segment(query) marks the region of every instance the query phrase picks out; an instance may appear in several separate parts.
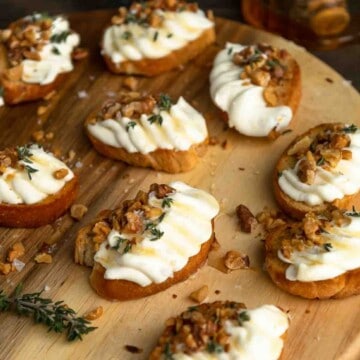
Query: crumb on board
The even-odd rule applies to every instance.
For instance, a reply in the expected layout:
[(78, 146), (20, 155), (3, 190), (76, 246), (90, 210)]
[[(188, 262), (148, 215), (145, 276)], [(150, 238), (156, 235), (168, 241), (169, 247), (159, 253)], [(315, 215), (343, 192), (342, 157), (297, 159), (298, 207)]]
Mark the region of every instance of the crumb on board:
[(76, 220), (78, 221), (82, 219), (86, 213), (87, 213), (88, 209), (85, 205), (81, 204), (74, 204), (71, 206), (70, 213), (71, 217)]
[(201, 303), (208, 297), (209, 289), (207, 285), (205, 285), (194, 291), (189, 295), (190, 299), (194, 301), (194, 302)]

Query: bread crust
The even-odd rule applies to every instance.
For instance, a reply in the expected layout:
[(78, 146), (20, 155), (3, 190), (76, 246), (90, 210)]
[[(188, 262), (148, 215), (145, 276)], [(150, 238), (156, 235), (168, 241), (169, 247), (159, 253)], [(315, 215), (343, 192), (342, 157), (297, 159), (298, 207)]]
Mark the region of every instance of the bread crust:
[(133, 282), (125, 280), (109, 280), (104, 278), (105, 269), (100, 264), (95, 262), (90, 278), (90, 284), (100, 296), (108, 299), (121, 301), (137, 299), (155, 294), (166, 289), (179, 282), (186, 280), (189, 276), (193, 274), (206, 262), (208, 254), (210, 250), (214, 235), (212, 235), (208, 241), (202, 244), (200, 251), (196, 255), (192, 256), (184, 267), (180, 270), (174, 273), (173, 277), (169, 278), (165, 281), (160, 283), (151, 283), (150, 285), (143, 287)]
[(78, 181), (75, 175), (69, 182), (67, 182), (61, 190), (54, 194), (49, 196), (40, 202), (33, 204), (10, 204), (0, 203), (0, 226), (22, 228), (34, 228), (51, 223), (63, 214), (71, 205), (74, 201), (76, 197), (78, 189)]
[[(172, 51), (171, 53), (166, 56), (156, 59), (150, 59), (146, 58), (136, 61), (125, 61), (117, 64), (113, 62), (108, 55), (103, 55), (103, 57), (107, 66), (110, 71), (116, 74), (126, 74), (141, 75), (150, 77), (155, 76), (179, 67), (183, 65), (203, 52), (206, 47), (215, 42), (215, 29), (213, 27), (203, 31), (201, 35), (196, 39), (190, 42), (180, 49)], [(101, 46), (103, 48), (102, 43)]]
[(198, 162), (200, 157), (204, 155), (206, 151), (208, 142), (208, 137), (201, 143), (192, 145), (188, 150), (182, 151), (162, 149), (158, 149), (147, 154), (143, 154), (139, 152), (131, 153), (122, 148), (117, 148), (103, 143), (92, 135), (88, 130), (87, 126), (94, 117), (97, 112), (93, 112), (87, 119), (85, 123), (85, 129), (87, 135), (95, 149), (101, 154), (112, 159), (119, 160), (134, 166), (145, 167), (149, 167), (153, 169), (170, 173), (177, 173), (189, 171), (195, 167)]
[[(301, 72), (300, 68), (296, 60), (289, 54), (291, 64), (292, 72), (292, 76), (291, 80), (284, 89), (283, 87), (278, 87), (281, 91), (282, 96), (280, 98), (280, 103), (291, 108), (293, 115), (291, 122), (292, 122), (294, 118), (301, 100), (302, 93)], [(223, 111), (224, 110), (219, 109), (221, 113), (221, 117), (222, 117), (224, 121), (229, 122), (229, 118), (227, 112)]]
[(307, 212), (311, 212), (320, 213), (325, 211), (330, 206), (335, 206), (341, 209), (350, 209), (354, 201), (359, 196), (359, 192), (352, 195), (346, 195), (341, 199), (336, 199), (332, 202), (324, 202), (323, 204), (312, 206), (308, 205), (304, 202), (296, 201), (283, 192), (278, 183), (278, 174), (293, 164), (293, 157), (287, 154), (290, 148), (301, 139), (307, 136), (314, 138), (321, 132), (326, 129), (333, 130), (339, 126), (345, 126), (345, 124), (339, 123), (334, 123), (332, 124), (321, 124), (309, 130), (303, 134), (295, 138), (285, 150), (278, 161), (273, 174), (273, 186), (275, 198), (278, 204), (283, 211), (295, 219), (302, 219)]
[(273, 230), (265, 239), (265, 266), (273, 282), (281, 289), (291, 294), (309, 299), (338, 299), (348, 297), (348, 296), (360, 294), (360, 268), (354, 270), (348, 271), (341, 275), (331, 279), (307, 282), (293, 281), (287, 280), (285, 274), (286, 270), (289, 265), (279, 259), (277, 253), (280, 248), (281, 242), (281, 236), (289, 225), (284, 225)]

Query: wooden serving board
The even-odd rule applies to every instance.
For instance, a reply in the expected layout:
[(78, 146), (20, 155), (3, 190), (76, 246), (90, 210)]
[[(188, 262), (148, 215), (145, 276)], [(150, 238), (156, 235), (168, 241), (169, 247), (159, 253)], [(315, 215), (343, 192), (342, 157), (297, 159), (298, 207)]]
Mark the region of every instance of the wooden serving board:
[[(84, 337), (83, 342), (67, 343), (63, 334), (47, 333), (43, 325), (34, 325), (31, 319), (17, 317), (12, 314), (0, 314), (0, 359), (145, 359), (162, 331), (164, 320), (195, 304), (188, 299), (188, 294), (206, 283), (209, 287), (209, 301), (230, 299), (243, 302), (250, 308), (266, 303), (275, 304), (290, 312), (291, 324), (284, 350), (284, 359), (360, 359), (360, 296), (331, 301), (310, 301), (289, 295), (278, 289), (263, 270), (263, 245), (260, 239), (240, 232), (234, 210), (239, 203), (246, 204), (255, 214), (266, 206), (275, 207), (270, 180), (273, 167), (281, 152), (296, 135), (319, 123), (342, 121), (360, 125), (360, 95), (334, 71), (296, 45), (279, 37), (224, 19), (217, 19), (217, 45), (211, 47), (182, 70), (171, 72), (153, 79), (139, 79), (141, 90), (170, 93), (174, 98), (182, 95), (206, 115), (210, 134), (228, 142), (226, 150), (219, 145), (209, 147), (206, 155), (196, 169), (185, 174), (171, 175), (147, 169), (134, 168), (102, 157), (93, 150), (83, 131), (83, 121), (88, 113), (103, 102), (106, 97), (121, 89), (123, 78), (107, 72), (98, 51), (98, 45), (102, 30), (112, 14), (108, 10), (70, 16), (72, 27), (82, 35), (83, 45), (90, 49), (90, 57), (78, 65), (52, 103), (50, 111), (40, 118), (36, 115), (40, 102), (0, 109), (0, 134), (1, 148), (28, 142), (33, 132), (40, 129), (56, 134), (51, 144), (66, 154), (71, 150), (75, 151), (74, 169), (80, 178), (80, 191), (77, 201), (89, 207), (89, 211), (81, 222), (75, 222), (67, 214), (53, 224), (36, 229), (0, 229), (0, 260), (4, 258), (7, 248), (20, 239), (26, 247), (26, 254), (22, 259), (26, 264), (24, 270), (0, 277), (0, 288), (10, 293), (20, 281), (24, 281), (26, 292), (39, 291), (46, 286), (50, 289), (44, 294), (56, 300), (63, 300), (81, 314), (100, 306), (104, 306), (104, 315), (93, 323), (99, 329)], [(221, 204), (221, 212), (215, 222), (216, 235), (222, 249), (212, 253), (208, 264), (190, 279), (154, 296), (139, 300), (119, 303), (109, 302), (97, 296), (87, 282), (91, 270), (73, 263), (74, 239), (79, 228), (90, 221), (102, 209), (115, 207), (125, 199), (133, 197), (139, 189), (147, 189), (152, 182), (167, 182), (177, 179), (212, 192)], [(303, 83), (303, 95), (298, 112), (291, 126), (292, 132), (282, 136), (275, 141), (248, 138), (226, 128), (210, 99), (208, 77), (214, 55), (227, 41), (246, 43), (265, 42), (288, 49), (297, 59), (301, 67)], [(230, 248), (249, 254), (252, 270), (241, 270), (226, 274), (216, 269), (215, 265)], [(33, 258), (43, 242), (57, 243), (57, 250), (51, 265), (33, 263)], [(133, 345), (143, 349), (142, 354), (131, 354), (124, 349), (124, 345)], [(78, 99), (78, 91), (86, 91), (88, 98)]]

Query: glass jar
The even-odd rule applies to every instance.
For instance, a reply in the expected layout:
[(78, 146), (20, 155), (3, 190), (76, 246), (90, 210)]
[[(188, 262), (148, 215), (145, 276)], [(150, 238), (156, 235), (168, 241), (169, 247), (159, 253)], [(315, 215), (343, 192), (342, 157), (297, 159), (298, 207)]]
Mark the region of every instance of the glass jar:
[(295, 0), (242, 0), (242, 10), (245, 20), (252, 25), (256, 27), (261, 28), (277, 33), (298, 43), (310, 49), (332, 49), (345, 44), (360, 41), (360, 0)]

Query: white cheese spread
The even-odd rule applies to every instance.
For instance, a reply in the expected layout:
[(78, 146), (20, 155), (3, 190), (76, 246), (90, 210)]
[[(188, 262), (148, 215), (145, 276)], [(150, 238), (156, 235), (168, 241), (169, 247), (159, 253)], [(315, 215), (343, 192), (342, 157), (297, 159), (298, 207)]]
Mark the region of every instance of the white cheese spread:
[(227, 43), (225, 48), (215, 57), (213, 68), (210, 75), (210, 92), (212, 100), (222, 111), (226, 112), (228, 116), (229, 126), (234, 128), (244, 135), (257, 137), (266, 136), (274, 129), (280, 131), (288, 126), (293, 116), (291, 108), (287, 106), (281, 106), (269, 107), (266, 103), (263, 97), (264, 88), (260, 86), (249, 83), (249, 79), (240, 80), (240, 75), (245, 69), (241, 66), (234, 64), (233, 59), (233, 54), (241, 51), (247, 47), (239, 44)]
[(354, 194), (360, 191), (360, 131), (359, 129), (353, 134), (348, 134), (351, 140), (349, 147), (343, 148), (352, 152), (352, 158), (348, 160), (342, 159), (335, 167), (327, 170), (317, 165), (315, 179), (313, 184), (308, 184), (301, 182), (297, 174), (299, 164), (302, 159), (299, 160), (293, 169), (284, 169), (278, 179), (279, 186), (283, 192), (296, 201), (300, 201), (312, 206), (323, 204), (325, 202), (331, 202), (337, 199), (341, 199), (345, 196)]
[[(169, 111), (161, 110), (160, 114), (162, 118), (162, 123), (156, 122), (151, 123), (149, 119), (153, 114), (147, 115), (143, 113), (139, 119), (132, 119), (125, 117), (121, 117), (117, 119), (108, 119), (87, 125), (88, 130), (90, 134), (105, 144), (118, 148), (123, 148), (130, 153), (138, 152), (145, 154), (160, 149), (177, 150), (184, 151), (189, 149), (194, 144), (202, 143), (208, 136), (206, 125), (205, 118), (181, 97), (176, 104), (171, 106)], [(155, 108), (154, 112), (159, 114), (159, 110)]]
[(302, 251), (295, 250), (291, 252), (291, 257), (287, 258), (279, 250), (278, 257), (284, 262), (290, 264), (286, 271), (286, 279), (293, 281), (300, 281), (305, 282), (326, 280), (331, 279), (343, 274), (348, 271), (360, 268), (360, 217), (348, 216), (351, 220), (350, 224), (342, 227), (335, 226), (330, 229), (327, 229), (327, 233), (323, 233), (327, 246), (315, 246), (306, 248)]
[[(68, 21), (60, 16), (53, 19), (51, 30), (50, 28), (51, 34), (49, 42), (45, 44), (39, 52), (41, 60), (34, 60), (26, 59), (21, 62), (22, 70), (22, 81), (29, 83), (34, 83), (42, 85), (52, 83), (59, 74), (73, 70), (71, 54), (75, 47), (79, 45), (80, 41), (80, 37), (77, 33), (71, 32)], [(61, 34), (66, 34), (61, 41), (55, 42), (51, 42), (51, 37)]]
[[(62, 189), (68, 181), (70, 181), (74, 176), (73, 172), (65, 164), (50, 153), (45, 152), (42, 148), (37, 145), (32, 145), (28, 148), (31, 155), (25, 161), (20, 159), (19, 163), (24, 167), (23, 169), (17, 168), (7, 167), (4, 173), (0, 174), (0, 203), (15, 204), (35, 204), (42, 201), (47, 197), (56, 193)], [(67, 169), (67, 175), (61, 179), (56, 179), (53, 173), (61, 169)], [(30, 167), (32, 170), (26, 170), (26, 167)]]
[(272, 305), (265, 305), (252, 310), (245, 310), (249, 317), (249, 321), (243, 322), (241, 326), (237, 326), (229, 321), (226, 324), (226, 331), (230, 336), (230, 346), (228, 352), (210, 353), (205, 351), (193, 353), (189, 355), (182, 353), (176, 353), (172, 355), (175, 360), (260, 360), (276, 360), (280, 357), (282, 350), (284, 340), (280, 337), (288, 330), (289, 322), (287, 315), (278, 308)]
[[(211, 220), (217, 215), (219, 208), (217, 201), (210, 195), (204, 191), (189, 186), (181, 182), (174, 182), (169, 185), (176, 191), (168, 196), (172, 199), (171, 206), (164, 209), (165, 214), (162, 220), (157, 226), (157, 231), (164, 234), (154, 242), (151, 235), (144, 233), (144, 238), (127, 253), (121, 253), (113, 248), (119, 238), (128, 238), (129, 235), (112, 230), (95, 255), (94, 260), (102, 265), (106, 270), (104, 275), (105, 279), (118, 279), (127, 280), (145, 286), (155, 283), (161, 283), (172, 277), (174, 273), (185, 267), (190, 257), (198, 254), (202, 245), (210, 239), (213, 231)], [(150, 194), (149, 205), (161, 208), (163, 201)]]
[(169, 54), (173, 51), (184, 47), (188, 43), (200, 37), (203, 32), (208, 29), (214, 27), (214, 23), (207, 19), (203, 11), (199, 10), (197, 12), (185, 11), (168, 11), (156, 10), (156, 12), (163, 20), (161, 27), (157, 28), (149, 26), (145, 27), (135, 23), (131, 23), (119, 25), (113, 25), (107, 28), (103, 37), (103, 47), (102, 54), (109, 56), (114, 63), (118, 64), (125, 61), (137, 61), (146, 58), (151, 59), (155, 59), (163, 57)]

